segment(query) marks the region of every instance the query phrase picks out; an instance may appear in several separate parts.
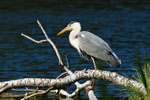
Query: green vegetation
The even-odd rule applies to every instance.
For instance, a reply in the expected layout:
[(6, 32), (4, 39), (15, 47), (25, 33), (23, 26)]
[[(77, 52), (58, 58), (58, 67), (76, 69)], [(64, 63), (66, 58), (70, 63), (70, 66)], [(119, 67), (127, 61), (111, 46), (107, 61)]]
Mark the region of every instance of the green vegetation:
[(148, 95), (144, 95), (144, 94), (139, 92), (139, 91), (135, 89), (136, 92), (135, 92), (129, 96), (129, 100), (150, 100), (150, 64), (147, 64), (146, 56), (144, 52), (143, 54), (143, 64), (139, 63), (141, 62), (140, 56), (139, 58), (138, 54), (136, 54), (136, 61), (138, 68), (136, 71), (137, 73), (137, 77), (139, 82), (143, 84), (146, 90), (147, 94)]

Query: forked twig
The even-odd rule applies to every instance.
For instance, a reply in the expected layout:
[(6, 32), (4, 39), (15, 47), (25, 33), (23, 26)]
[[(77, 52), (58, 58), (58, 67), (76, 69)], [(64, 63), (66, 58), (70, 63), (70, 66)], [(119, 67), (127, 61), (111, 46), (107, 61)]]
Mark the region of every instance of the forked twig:
[(22, 33), (21, 34), (21, 35), (34, 42), (38, 44), (41, 43), (47, 42), (46, 38), (45, 40), (42, 40), (38, 41)]
[(53, 49), (54, 49), (59, 61), (59, 63), (62, 67), (64, 65), (60, 55), (55, 45), (51, 39), (49, 38), (42, 25), (39, 21), (38, 19), (37, 22), (38, 24), (45, 36), (47, 41), (52, 45)]
[(45, 91), (42, 91), (34, 93), (28, 96), (26, 96), (20, 100), (25, 100), (37, 95), (42, 95), (48, 93), (52, 88), (51, 87), (49, 88)]

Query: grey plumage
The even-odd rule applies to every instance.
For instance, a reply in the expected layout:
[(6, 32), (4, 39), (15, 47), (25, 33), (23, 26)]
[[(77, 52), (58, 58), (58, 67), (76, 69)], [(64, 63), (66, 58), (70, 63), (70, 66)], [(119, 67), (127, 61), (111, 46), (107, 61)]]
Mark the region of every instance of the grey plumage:
[(121, 62), (119, 58), (116, 55), (105, 41), (99, 37), (91, 33), (86, 31), (84, 31), (80, 32), (77, 36), (78, 41), (79, 39), (79, 44), (80, 52), (79, 52), (84, 58), (89, 59), (89, 56), (91, 56), (95, 58), (100, 59), (108, 63), (113, 66), (120, 66)]

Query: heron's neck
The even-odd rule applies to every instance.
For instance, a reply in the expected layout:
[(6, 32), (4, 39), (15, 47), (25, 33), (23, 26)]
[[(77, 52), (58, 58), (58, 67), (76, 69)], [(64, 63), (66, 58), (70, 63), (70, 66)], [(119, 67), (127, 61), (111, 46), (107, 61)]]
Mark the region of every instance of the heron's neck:
[(82, 29), (75, 29), (77, 30), (73, 30), (70, 32), (69, 39), (70, 40), (76, 39), (76, 37), (80, 31)]
[(77, 50), (78, 48), (78, 46), (79, 44), (77, 40), (77, 36), (81, 29), (77, 29), (79, 30), (73, 30), (71, 31), (69, 36), (69, 40), (72, 46), (76, 48)]

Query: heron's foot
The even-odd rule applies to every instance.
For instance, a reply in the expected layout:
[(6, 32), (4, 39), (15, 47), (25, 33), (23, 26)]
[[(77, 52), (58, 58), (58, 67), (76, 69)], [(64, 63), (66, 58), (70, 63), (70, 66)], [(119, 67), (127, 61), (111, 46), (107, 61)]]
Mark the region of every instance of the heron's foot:
[(91, 82), (92, 82), (92, 86), (94, 89), (95, 80), (96, 79), (92, 79)]

